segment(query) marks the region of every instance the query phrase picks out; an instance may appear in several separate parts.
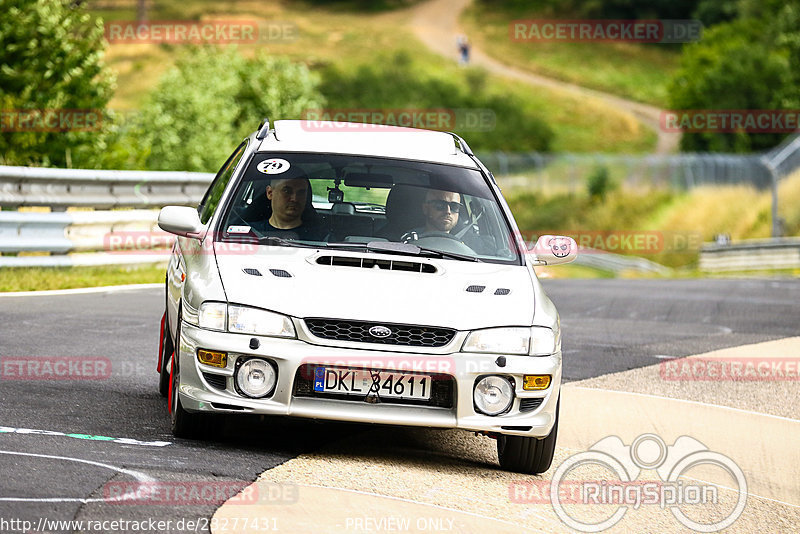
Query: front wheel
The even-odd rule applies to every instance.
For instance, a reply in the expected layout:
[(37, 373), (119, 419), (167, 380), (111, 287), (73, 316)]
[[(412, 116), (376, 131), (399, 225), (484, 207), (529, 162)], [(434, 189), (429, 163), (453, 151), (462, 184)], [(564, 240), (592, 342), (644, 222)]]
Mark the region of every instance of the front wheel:
[(160, 354), (159, 389), (160, 394), (164, 397), (168, 397), (170, 388), (170, 384), (171, 362), (174, 350), (173, 345), (172, 338), (169, 332), (169, 323), (166, 311), (161, 322)]
[(497, 448), (500, 465), (503, 469), (515, 472), (531, 474), (540, 474), (545, 472), (550, 468), (554, 455), (557, 436), (559, 414), (560, 410), (560, 398), (556, 408), (556, 419), (550, 434), (544, 438), (540, 439), (531, 437), (507, 435), (500, 435), (497, 440)]
[[(181, 404), (179, 395), (180, 377), (180, 370), (179, 351), (175, 350), (171, 359), (172, 363), (170, 369), (170, 390), (169, 394), (171, 422), (171, 427), (172, 433), (175, 437), (193, 439), (203, 438), (206, 427), (206, 415), (191, 413), (184, 410)], [(181, 317), (179, 313), (178, 320), (178, 325), (175, 339), (180, 341), (180, 333)]]

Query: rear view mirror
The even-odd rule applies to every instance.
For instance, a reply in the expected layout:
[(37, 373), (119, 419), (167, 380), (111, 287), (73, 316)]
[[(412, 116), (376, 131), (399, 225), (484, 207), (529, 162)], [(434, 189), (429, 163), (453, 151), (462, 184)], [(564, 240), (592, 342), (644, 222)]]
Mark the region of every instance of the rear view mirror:
[(578, 248), (577, 244), (572, 237), (552, 235), (542, 235), (538, 239), (533, 249), (528, 251), (533, 255), (534, 265), (555, 265), (569, 263), (575, 260), (577, 256)]
[(159, 212), (158, 223), (159, 227), (165, 231), (179, 236), (197, 238), (204, 227), (199, 218), (198, 212), (195, 208), (183, 206), (166, 206)]
[(374, 173), (370, 173), (350, 172), (345, 176), (344, 183), (346, 186), (353, 187), (363, 187), (390, 188), (393, 184), (393, 178), (390, 174)]

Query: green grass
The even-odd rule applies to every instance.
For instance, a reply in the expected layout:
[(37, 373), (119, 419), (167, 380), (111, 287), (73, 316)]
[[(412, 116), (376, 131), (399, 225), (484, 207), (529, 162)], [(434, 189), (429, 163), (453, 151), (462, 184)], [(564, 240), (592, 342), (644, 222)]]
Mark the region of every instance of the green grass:
[[(378, 13), (358, 13), (292, 3), (223, 0), (211, 3), (204, 0), (188, 0), (181, 3), (181, 16), (177, 17), (162, 2), (150, 15), (151, 20), (237, 17), (273, 21), (289, 21), (297, 27), (298, 38), (293, 41), (238, 45), (241, 54), (249, 56), (260, 50), (304, 63), (321, 74), (333, 64), (346, 71), (365, 64), (379, 64), (400, 51), (414, 58), (414, 66), (424, 72), (455, 80), (466, 80), (473, 69), (464, 69), (430, 51), (415, 38), (408, 27), (408, 11), (402, 9)], [(555, 133), (550, 149), (554, 151), (584, 152), (645, 152), (653, 150), (656, 140), (655, 134), (635, 120), (604, 106), (548, 89), (525, 86), (516, 81), (484, 74), (487, 94), (504, 96), (525, 102), (525, 116), (532, 115), (544, 121)], [(187, 52), (185, 45), (124, 43), (110, 45), (106, 55), (107, 62), (117, 75), (117, 90), (109, 106), (115, 110), (132, 111), (138, 109), (159, 78), (175, 61), (178, 56)], [(135, 2), (119, 1), (120, 9), (95, 12), (111, 20), (130, 20), (135, 14)]]
[(29, 291), (52, 290), (132, 284), (157, 283), (164, 281), (165, 273), (165, 268), (156, 266), (95, 266), (89, 267), (41, 268), (0, 268), (0, 292)]
[[(520, 229), (527, 240), (532, 240), (534, 235), (545, 233), (565, 234), (588, 240), (589, 247), (597, 243), (610, 252), (639, 256), (670, 267), (681, 269), (675, 276), (693, 276), (691, 271), (697, 268), (701, 243), (712, 241), (715, 234), (728, 233), (734, 241), (769, 237), (771, 227), (770, 192), (756, 190), (747, 186), (706, 186), (683, 192), (655, 188), (647, 189), (619, 188), (609, 191), (604, 199), (592, 199), (584, 192), (567, 193), (563, 192), (551, 193), (519, 189), (506, 190), (505, 194)], [(786, 236), (800, 236), (800, 172), (781, 180), (779, 191), (779, 216), (785, 220)], [(640, 236), (644, 240), (656, 235), (657, 240), (652, 247), (633, 245), (622, 249), (611, 248), (617, 243), (608, 239), (607, 235), (624, 236)]]
[(547, 19), (560, 18), (536, 13), (536, 7), (528, 7), (522, 12), (506, 11), (500, 6), (474, 3), (463, 13), (461, 22), (471, 40), (490, 55), (514, 66), (528, 71), (647, 103), (665, 106), (667, 101), (667, 82), (678, 65), (680, 48), (672, 45), (599, 42), (582, 43), (564, 42), (520, 42), (510, 39), (509, 26), (514, 19)]

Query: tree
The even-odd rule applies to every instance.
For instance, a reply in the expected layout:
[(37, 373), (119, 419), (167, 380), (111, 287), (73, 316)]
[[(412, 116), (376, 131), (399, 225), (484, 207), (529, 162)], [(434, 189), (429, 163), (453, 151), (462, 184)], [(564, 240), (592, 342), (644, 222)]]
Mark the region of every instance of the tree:
[[(703, 41), (687, 46), (684, 50), (680, 68), (670, 83), (670, 107), (679, 110), (744, 110), (787, 109), (792, 102), (797, 102), (798, 90), (798, 73), (792, 70), (787, 47), (778, 46), (775, 32), (765, 27), (765, 22), (758, 19), (742, 19), (719, 25), (706, 32)], [(683, 134), (680, 148), (689, 151), (747, 152), (771, 147), (779, 142), (784, 134), (743, 132), (719, 133), (712, 132)]]
[(150, 94), (139, 118), (137, 127), (131, 128), (130, 135), (146, 153), (146, 166), (150, 169), (202, 171), (215, 171), (241, 139), (255, 129), (262, 117), (281, 118), (300, 118), (302, 110), (321, 107), (323, 100), (317, 89), (317, 80), (304, 65), (293, 63), (287, 59), (258, 55), (252, 59), (246, 59), (233, 48), (202, 47), (193, 49), (169, 70)]
[[(76, 166), (91, 164), (95, 159), (97, 143), (104, 135), (105, 108), (113, 92), (113, 78), (103, 62), (104, 44), (102, 23), (68, 0), (0, 0), (0, 88), (0, 109), (3, 113), (0, 137), (0, 161), (9, 164), (23, 164), (65, 166), (70, 163)], [(66, 117), (69, 122), (43, 124), (36, 121), (43, 118)], [(75, 119), (90, 119), (95, 112), (100, 122), (78, 124)], [(19, 120), (23, 115), (32, 120), (20, 124)]]

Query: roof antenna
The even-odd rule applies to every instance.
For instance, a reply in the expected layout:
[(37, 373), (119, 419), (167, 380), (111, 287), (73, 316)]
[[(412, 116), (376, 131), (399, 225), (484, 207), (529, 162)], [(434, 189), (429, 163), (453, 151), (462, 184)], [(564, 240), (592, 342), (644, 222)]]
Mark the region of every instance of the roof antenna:
[(255, 139), (262, 140), (267, 137), (270, 129), (270, 122), (268, 117), (265, 117), (259, 126), (259, 130)]

